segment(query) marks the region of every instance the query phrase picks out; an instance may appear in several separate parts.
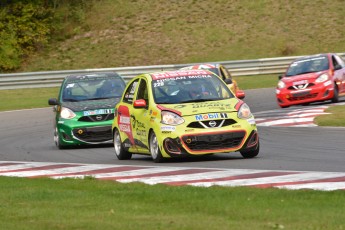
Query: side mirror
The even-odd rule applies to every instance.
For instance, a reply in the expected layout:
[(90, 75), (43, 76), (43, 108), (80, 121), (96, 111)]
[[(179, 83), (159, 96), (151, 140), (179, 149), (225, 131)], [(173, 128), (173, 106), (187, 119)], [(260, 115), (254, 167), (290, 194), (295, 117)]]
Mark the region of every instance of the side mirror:
[(240, 99), (241, 99), (245, 98), (245, 94), (243, 90), (237, 90), (236, 93), (236, 97)]
[(228, 78), (227, 78), (223, 81), (227, 84), (232, 84), (233, 83), (232, 79)]
[(51, 105), (58, 105), (59, 104), (57, 99), (55, 98), (51, 98), (48, 100), (48, 104)]
[(134, 103), (134, 108), (146, 108), (147, 104), (145, 100), (143, 99), (138, 99), (140, 100), (135, 100)]
[(283, 77), (283, 75), (279, 75), (278, 78), (280, 81)]

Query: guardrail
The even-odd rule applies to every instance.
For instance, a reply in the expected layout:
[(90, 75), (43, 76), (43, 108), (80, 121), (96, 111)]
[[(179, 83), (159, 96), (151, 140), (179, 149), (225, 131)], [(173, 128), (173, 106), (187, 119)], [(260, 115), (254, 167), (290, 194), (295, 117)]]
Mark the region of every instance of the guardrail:
[[(124, 67), (114, 68), (87, 69), (81, 70), (66, 70), (58, 71), (36, 72), (20, 73), (0, 74), (0, 90), (7, 89), (33, 88), (56, 87), (60, 85), (64, 77), (71, 75), (85, 74), (97, 71), (103, 72), (110, 71), (114, 71), (120, 74), (127, 81), (139, 74), (143, 73), (167, 70), (175, 70), (186, 66), (198, 64), (199, 63), (191, 63), (189, 64), (165, 65), (143, 66)], [(245, 76), (269, 74), (280, 74), (284, 72), (289, 64), (295, 59), (302, 56), (290, 56), (288, 57), (269, 58), (250, 60), (226, 61), (216, 62), (225, 66), (230, 71), (233, 76)], [(345, 57), (345, 53), (338, 53), (339, 56)]]

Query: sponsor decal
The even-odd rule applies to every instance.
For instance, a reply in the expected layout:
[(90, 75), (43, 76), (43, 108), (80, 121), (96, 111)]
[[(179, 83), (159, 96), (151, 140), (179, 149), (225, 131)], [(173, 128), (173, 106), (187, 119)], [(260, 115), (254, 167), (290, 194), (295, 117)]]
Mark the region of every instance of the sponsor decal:
[(220, 113), (221, 118), (227, 118), (228, 117), (226, 113)]
[(130, 132), (131, 130), (130, 129), (130, 125), (126, 124), (119, 124), (119, 127), (120, 131), (126, 132)]
[(157, 112), (155, 111), (150, 110), (149, 115), (154, 116), (152, 117), (157, 116)]
[(197, 121), (202, 120), (216, 119), (219, 118), (227, 118), (227, 114), (225, 113), (210, 113), (208, 114), (203, 114), (195, 115), (195, 118)]
[(308, 83), (308, 81), (306, 80), (300, 80), (302, 81), (293, 82), (293, 85), (302, 85)]
[(186, 105), (178, 105), (173, 108), (178, 109), (186, 107)]
[(317, 60), (325, 59), (327, 57), (314, 57), (316, 58), (311, 58), (307, 59), (294, 62), (291, 66), (296, 66), (300, 63), (312, 61)]
[(240, 125), (232, 125), (233, 128), (240, 128), (242, 126)]
[(146, 134), (145, 130), (142, 130), (136, 129), (136, 135), (139, 136), (146, 136)]
[(201, 108), (214, 109), (219, 109), (223, 110), (226, 109), (230, 109), (231, 107), (231, 105), (230, 104), (226, 104), (219, 102), (207, 102), (203, 103), (196, 103), (192, 105), (192, 108), (195, 109)]
[(73, 88), (75, 84), (73, 83), (71, 83), (67, 85), (66, 88)]
[(132, 126), (133, 128), (142, 129), (146, 129), (145, 126), (145, 124), (144, 123), (139, 121), (140, 120), (135, 119), (134, 115), (133, 117), (132, 115)]
[(161, 126), (161, 131), (175, 131), (176, 129), (176, 127), (172, 126)]
[(174, 78), (177, 80), (179, 80), (175, 78), (181, 77), (185, 79), (186, 79), (186, 76), (194, 76), (203, 75), (207, 75), (211, 74), (207, 71), (203, 70), (195, 70), (191, 71), (187, 70), (180, 70), (178, 71), (174, 71), (162, 73), (157, 73), (151, 74), (153, 80), (156, 80), (170, 78)]
[(97, 109), (99, 110), (84, 111), (83, 114), (85, 116), (95, 115), (102, 114), (109, 114), (114, 112), (114, 110), (112, 109)]
[(130, 117), (122, 116), (120, 116), (120, 123), (125, 124), (130, 124)]

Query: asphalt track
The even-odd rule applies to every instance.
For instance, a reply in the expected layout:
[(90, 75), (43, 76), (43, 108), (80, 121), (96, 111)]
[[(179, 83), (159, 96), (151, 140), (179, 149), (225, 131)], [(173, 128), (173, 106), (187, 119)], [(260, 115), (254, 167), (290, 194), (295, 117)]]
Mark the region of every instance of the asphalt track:
[[(161, 164), (155, 164), (149, 156), (134, 155), (131, 160), (119, 161), (114, 154), (112, 146), (97, 146), (60, 150), (55, 147), (53, 140), (53, 112), (51, 107), (36, 109), (5, 112), (0, 112), (0, 175), (5, 175), (13, 173), (24, 176), (50, 174), (64, 174), (60, 171), (52, 172), (50, 167), (61, 167), (54, 165), (62, 163), (71, 167), (70, 163), (77, 164), (78, 168), (71, 171), (77, 171), (84, 167), (103, 167), (103, 171), (110, 167), (116, 168), (116, 175), (122, 174), (117, 171), (122, 166), (131, 171), (131, 167), (140, 168), (149, 166), (149, 170), (176, 170), (180, 168), (184, 168), (182, 176), (186, 177), (188, 170), (206, 170), (206, 177), (210, 175), (207, 170), (220, 170), (222, 175), (237, 175), (235, 182), (239, 183), (238, 178), (250, 177), (247, 173), (251, 170), (249, 174), (256, 173), (264, 176), (266, 182), (252, 182), (245, 181), (244, 183), (260, 183), (262, 187), (267, 186), (266, 175), (273, 184), (272, 176), (282, 174), (277, 182), (278, 186), (285, 186), (284, 182), (279, 181), (285, 177), (295, 182), (303, 179), (297, 178), (293, 179), (283, 171), (288, 171), (296, 175), (302, 175), (312, 181), (317, 178), (322, 178), (324, 174), (327, 180), (333, 181), (332, 185), (327, 185), (322, 181), (323, 190), (345, 189), (345, 145), (344, 138), (345, 128), (319, 127), (313, 125), (312, 120), (317, 114), (322, 114), (325, 108), (333, 105), (329, 103), (321, 103), (308, 106), (296, 106), (285, 109), (280, 109), (275, 102), (274, 89), (269, 88), (265, 89), (247, 90), (245, 100), (250, 106), (257, 120), (261, 146), (258, 157), (251, 159), (243, 159), (239, 153), (217, 154), (209, 156), (184, 159), (170, 160)], [(43, 171), (32, 174), (22, 172), (33, 172), (35, 168)], [(207, 186), (204, 179), (194, 181), (198, 186), (198, 181), (203, 181), (202, 185)], [(181, 183), (186, 179), (181, 179), (177, 182), (170, 181), (166, 183)], [(176, 179), (175, 171), (170, 175)], [(166, 174), (156, 174), (162, 178)], [(138, 175), (137, 181), (144, 176)], [(216, 178), (220, 174), (213, 173)], [(153, 185), (153, 181), (147, 181)], [(312, 184), (313, 187), (320, 184)], [(344, 104), (344, 99), (340, 102)]]

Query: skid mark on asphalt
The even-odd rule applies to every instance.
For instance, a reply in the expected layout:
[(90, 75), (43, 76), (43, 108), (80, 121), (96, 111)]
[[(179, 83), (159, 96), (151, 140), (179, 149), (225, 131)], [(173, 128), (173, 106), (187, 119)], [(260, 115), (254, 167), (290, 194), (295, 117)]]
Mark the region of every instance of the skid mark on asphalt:
[(218, 186), (225, 186), (229, 187), (240, 186), (246, 186), (262, 188), (267, 188), (272, 187), (284, 189), (308, 189), (328, 191), (335, 190), (345, 190), (345, 172), (319, 172), (297, 171), (268, 170), (230, 169), (187, 168), (183, 167), (142, 166), (118, 165), (90, 164), (49, 163), (41, 162), (10, 162), (4, 161), (0, 163), (0, 176), (23, 177), (33, 178), (42, 177), (47, 177), (56, 179), (67, 178), (83, 178), (87, 176), (91, 176), (100, 180), (113, 180), (123, 183), (140, 182), (151, 185), (158, 184), (164, 184), (174, 186), (181, 186), (186, 185), (203, 187)]
[(276, 110), (260, 112), (254, 114), (257, 126), (268, 126), (289, 127), (308, 127), (317, 126), (313, 121), (315, 117), (319, 115), (328, 114), (325, 111), (329, 106), (322, 105), (324, 106), (318, 106), (302, 108), (303, 109), (289, 108)]

